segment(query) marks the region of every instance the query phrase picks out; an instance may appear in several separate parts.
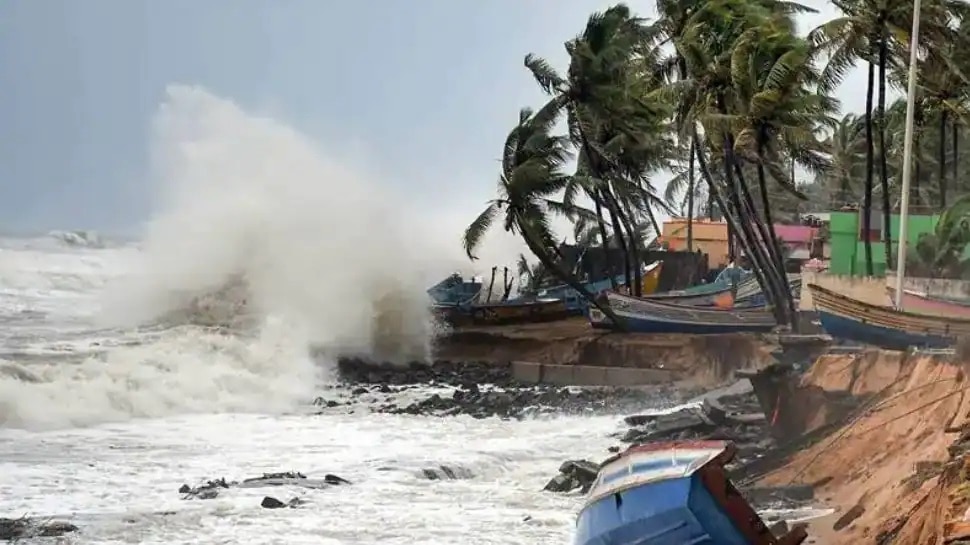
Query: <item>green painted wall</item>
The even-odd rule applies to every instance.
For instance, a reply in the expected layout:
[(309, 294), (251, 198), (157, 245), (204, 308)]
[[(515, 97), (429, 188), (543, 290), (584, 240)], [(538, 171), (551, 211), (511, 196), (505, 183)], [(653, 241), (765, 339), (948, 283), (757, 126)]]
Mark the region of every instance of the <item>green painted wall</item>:
[[(859, 212), (832, 212), (830, 218), (830, 251), (831, 261), (829, 271), (834, 274), (865, 276), (865, 244), (860, 239), (860, 222), (861, 216)], [(907, 232), (907, 245), (914, 245), (922, 234), (934, 232), (939, 215), (910, 215), (908, 219)], [(874, 272), (875, 276), (886, 276), (885, 243), (882, 241), (873, 241), (871, 245), (872, 249)], [(899, 238), (899, 216), (894, 214), (891, 218), (892, 248), (894, 260), (897, 247), (895, 243)]]

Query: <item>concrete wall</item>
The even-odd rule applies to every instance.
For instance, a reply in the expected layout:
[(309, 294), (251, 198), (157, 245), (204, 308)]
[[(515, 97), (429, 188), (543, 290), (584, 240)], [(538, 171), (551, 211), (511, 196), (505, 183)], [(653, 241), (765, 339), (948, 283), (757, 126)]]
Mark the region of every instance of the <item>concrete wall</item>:
[[(882, 305), (891, 304), (886, 287), (895, 287), (895, 276), (881, 277), (870, 277), (837, 275), (825, 273), (802, 271), (802, 289), (800, 297), (800, 310), (813, 310), (814, 306), (807, 285), (815, 284), (839, 293), (871, 304)], [(905, 279), (904, 288), (926, 293), (930, 295), (960, 298), (970, 298), (970, 281), (910, 277)]]
[(650, 369), (592, 366), (580, 365), (561, 365), (516, 361), (511, 364), (513, 378), (524, 383), (539, 383), (566, 386), (572, 385), (579, 386), (628, 386), (666, 383), (676, 378), (676, 374), (671, 371), (660, 369)]

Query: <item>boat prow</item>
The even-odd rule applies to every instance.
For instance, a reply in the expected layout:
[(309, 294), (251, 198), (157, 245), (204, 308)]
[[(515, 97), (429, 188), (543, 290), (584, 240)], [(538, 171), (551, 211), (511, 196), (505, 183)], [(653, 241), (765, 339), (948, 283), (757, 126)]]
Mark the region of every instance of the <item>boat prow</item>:
[(736, 453), (735, 445), (722, 441), (672, 441), (633, 447), (604, 465), (590, 491), (588, 500), (578, 516), (574, 545), (659, 545), (692, 544), (727, 545), (796, 545), (806, 538), (804, 527), (797, 527), (784, 537), (776, 538), (728, 479), (724, 467)]

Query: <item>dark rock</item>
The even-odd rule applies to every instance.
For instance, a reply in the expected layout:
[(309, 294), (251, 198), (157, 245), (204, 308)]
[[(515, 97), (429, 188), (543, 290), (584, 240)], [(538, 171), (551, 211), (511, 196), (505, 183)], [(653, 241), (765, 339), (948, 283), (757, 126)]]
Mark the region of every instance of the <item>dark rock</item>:
[(343, 478), (336, 475), (330, 474), (326, 474), (324, 478), (324, 483), (332, 485), (347, 485), (351, 484), (351, 482)]
[(782, 520), (772, 524), (769, 528), (769, 530), (773, 536), (780, 539), (786, 535), (790, 531), (787, 522)]
[(351, 482), (336, 475), (328, 474), (322, 479), (312, 479), (301, 473), (291, 471), (287, 472), (267, 473), (259, 477), (248, 478), (238, 482), (228, 482), (224, 479), (211, 480), (195, 488), (183, 484), (178, 493), (183, 494), (183, 499), (212, 499), (217, 497), (222, 489), (227, 489), (231, 487), (250, 488), (287, 485), (313, 489), (320, 489), (336, 485), (347, 485)]
[(748, 501), (762, 506), (771, 505), (783, 505), (788, 506), (810, 502), (814, 499), (814, 490), (812, 486), (806, 485), (790, 485), (779, 487), (768, 487), (748, 488), (743, 491), (745, 497)]
[(184, 494), (183, 499), (198, 499), (202, 500), (213, 499), (219, 496), (219, 490), (229, 488), (229, 485), (224, 478), (214, 480), (210, 480), (198, 487), (192, 488), (184, 483), (179, 489), (179, 493)]
[(289, 501), (285, 503), (278, 499), (270, 496), (265, 496), (261, 503), (261, 507), (269, 509), (290, 508), (295, 508), (305, 504), (307, 502), (299, 498), (293, 498)]
[(601, 465), (585, 460), (576, 460), (574, 461), (567, 461), (562, 464), (559, 469), (559, 474), (551, 479), (543, 489), (547, 491), (563, 493), (572, 491), (577, 489), (581, 489), (582, 493), (586, 493), (592, 485), (596, 478)]
[(429, 480), (445, 480), (468, 479), (474, 477), (473, 473), (469, 470), (465, 468), (457, 466), (440, 465), (434, 468), (426, 468), (421, 470), (422, 476)]
[(842, 515), (833, 525), (833, 530), (840, 531), (853, 523), (853, 522), (864, 514), (865, 510), (864, 506), (857, 504)]
[(285, 503), (275, 498), (268, 496), (263, 498), (261, 503), (261, 507), (269, 509), (275, 509), (287, 507)]
[(59, 521), (51, 521), (47, 520), (43, 521), (26, 517), (16, 519), (0, 518), (0, 540), (13, 541), (38, 537), (57, 537), (78, 531), (78, 527), (70, 523)]

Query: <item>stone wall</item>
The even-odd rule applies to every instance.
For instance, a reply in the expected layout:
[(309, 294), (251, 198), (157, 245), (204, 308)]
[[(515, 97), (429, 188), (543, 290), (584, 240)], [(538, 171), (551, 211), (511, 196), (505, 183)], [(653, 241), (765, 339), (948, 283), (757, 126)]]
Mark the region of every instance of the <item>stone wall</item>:
[[(890, 305), (887, 287), (895, 288), (895, 276), (879, 277), (867, 277), (834, 275), (825, 273), (803, 271), (799, 310), (813, 310), (814, 306), (807, 285), (813, 283), (836, 292), (871, 304), (882, 305)], [(958, 298), (970, 298), (970, 281), (907, 277), (904, 284), (904, 288), (926, 293), (930, 295)]]

